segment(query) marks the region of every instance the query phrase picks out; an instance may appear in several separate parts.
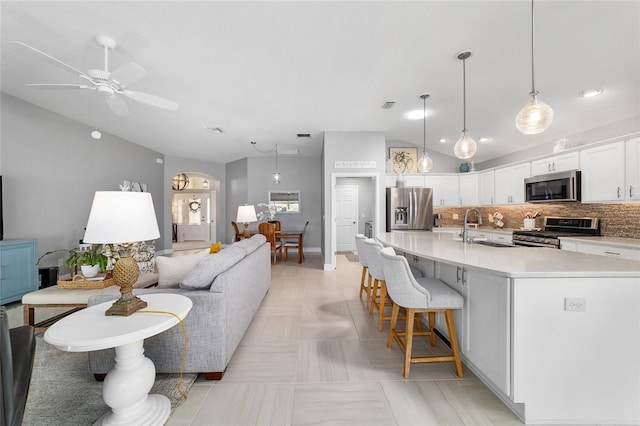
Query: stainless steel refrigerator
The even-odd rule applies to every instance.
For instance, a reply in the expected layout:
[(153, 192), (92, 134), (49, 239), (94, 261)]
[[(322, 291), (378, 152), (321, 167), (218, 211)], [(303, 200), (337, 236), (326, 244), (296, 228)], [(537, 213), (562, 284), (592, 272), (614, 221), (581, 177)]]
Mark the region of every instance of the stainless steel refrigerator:
[(433, 225), (433, 211), (432, 188), (386, 188), (386, 204), (387, 208), (386, 223), (386, 228), (387, 232), (394, 230), (431, 230)]

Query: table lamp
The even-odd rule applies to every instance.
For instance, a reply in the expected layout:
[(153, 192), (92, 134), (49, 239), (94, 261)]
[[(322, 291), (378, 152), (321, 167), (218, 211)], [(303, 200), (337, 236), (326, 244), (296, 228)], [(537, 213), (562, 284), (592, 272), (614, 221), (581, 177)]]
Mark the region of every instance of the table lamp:
[[(160, 235), (151, 194), (143, 192), (97, 191), (95, 194), (88, 221), (83, 242), (94, 244), (122, 244), (126, 245), (136, 242), (157, 239)], [(129, 316), (134, 312), (147, 306), (147, 303), (132, 294), (133, 284), (137, 281), (139, 274), (139, 269), (136, 261), (128, 254), (119, 258), (113, 267), (113, 278), (116, 285), (120, 286), (121, 297), (104, 313), (108, 315)]]
[(238, 207), (237, 218), (237, 223), (244, 223), (243, 236), (248, 239), (251, 236), (249, 228), (249, 222), (256, 222), (257, 218), (255, 209), (254, 205), (245, 205)]

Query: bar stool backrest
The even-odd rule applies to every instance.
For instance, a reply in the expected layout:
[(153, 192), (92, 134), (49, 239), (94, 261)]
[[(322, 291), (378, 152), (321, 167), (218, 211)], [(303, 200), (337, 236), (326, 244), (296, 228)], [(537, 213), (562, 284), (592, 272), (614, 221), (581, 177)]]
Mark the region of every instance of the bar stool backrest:
[(374, 279), (381, 281), (385, 280), (385, 278), (382, 267), (382, 261), (380, 253), (383, 248), (381, 244), (373, 239), (366, 239), (363, 244), (367, 259), (369, 272)]
[(412, 274), (407, 261), (403, 256), (396, 255), (392, 247), (387, 247), (381, 250), (382, 267), (388, 293), (395, 303), (403, 307), (410, 308), (428, 308), (431, 298), (429, 291), (417, 283)]
[(364, 240), (366, 240), (366, 237), (362, 234), (357, 234), (356, 236), (355, 234), (356, 249), (358, 253), (358, 255), (359, 263), (364, 267), (368, 267), (367, 260), (364, 247)]

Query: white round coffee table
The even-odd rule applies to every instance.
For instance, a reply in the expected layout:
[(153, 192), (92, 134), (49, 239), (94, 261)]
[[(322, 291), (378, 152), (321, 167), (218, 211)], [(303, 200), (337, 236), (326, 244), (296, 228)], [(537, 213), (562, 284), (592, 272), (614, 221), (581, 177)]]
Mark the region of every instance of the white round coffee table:
[(154, 311), (171, 312), (184, 319), (192, 307), (192, 301), (185, 296), (173, 294), (149, 294), (138, 296), (148, 303), (148, 307), (129, 316), (105, 316), (105, 311), (112, 305), (112, 301), (89, 307), (63, 318), (48, 329), (44, 336), (45, 341), (64, 351), (73, 352), (82, 352), (105, 349), (115, 347), (115, 366), (107, 375), (103, 384), (103, 399), (112, 410), (97, 420), (96, 425), (162, 425), (170, 415), (170, 401), (164, 395), (148, 394), (155, 380), (155, 368), (152, 361), (144, 356), (143, 339), (159, 334), (179, 323), (178, 319), (171, 314), (143, 313), (143, 311)]

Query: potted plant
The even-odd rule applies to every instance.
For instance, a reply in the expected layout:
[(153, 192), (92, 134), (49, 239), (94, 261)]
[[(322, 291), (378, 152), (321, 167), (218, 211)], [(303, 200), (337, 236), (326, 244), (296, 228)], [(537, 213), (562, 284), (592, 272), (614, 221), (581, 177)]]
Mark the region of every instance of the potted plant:
[(80, 266), (82, 274), (86, 277), (94, 277), (100, 272), (106, 271), (108, 261), (108, 257), (100, 251), (100, 245), (93, 245), (90, 249), (84, 250), (70, 250), (70, 256), (65, 260), (65, 264), (71, 269), (77, 271), (77, 267)]

